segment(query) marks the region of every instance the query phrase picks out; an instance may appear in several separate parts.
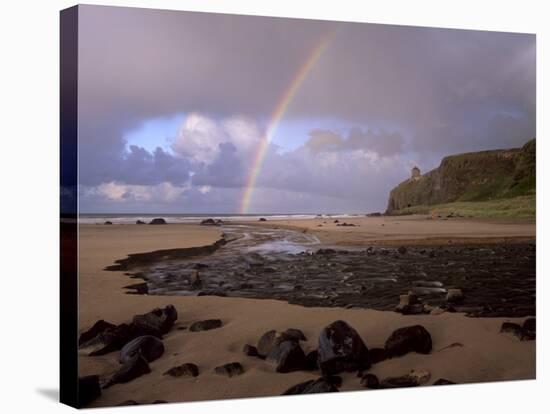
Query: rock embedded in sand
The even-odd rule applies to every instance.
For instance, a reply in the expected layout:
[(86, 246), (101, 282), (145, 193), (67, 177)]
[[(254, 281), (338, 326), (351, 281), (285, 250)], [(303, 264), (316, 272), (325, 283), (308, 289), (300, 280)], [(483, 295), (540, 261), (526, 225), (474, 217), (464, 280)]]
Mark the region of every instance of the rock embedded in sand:
[(142, 225), (146, 224), (144, 221), (140, 220), (136, 220), (136, 224), (138, 225)]
[(78, 378), (78, 407), (84, 407), (88, 405), (95, 400), (101, 396), (101, 390), (99, 380), (99, 376), (95, 375), (91, 375)]
[(248, 356), (256, 357), (260, 357), (260, 356), (256, 347), (248, 344), (245, 344), (243, 347), (243, 353)]
[(258, 221), (262, 221), (263, 222), (267, 221), (267, 219), (262, 217), (261, 219), (260, 217)]
[(398, 377), (389, 377), (385, 379), (380, 382), (379, 388), (393, 388), (410, 387), (414, 387), (422, 385), (426, 383), (430, 380), (431, 374), (427, 371), (413, 371), (408, 374)]
[(318, 354), (318, 363), (323, 375), (328, 375), (337, 374), (344, 371), (349, 372), (362, 369), (367, 369), (370, 367), (369, 352), (367, 347), (355, 329), (342, 320), (338, 320), (325, 327), (321, 332), (319, 337)]
[(177, 311), (173, 305), (168, 305), (164, 308), (156, 308), (146, 314), (134, 316), (132, 324), (141, 332), (141, 335), (151, 335), (161, 337), (169, 331), (173, 327), (174, 323), (177, 319)]
[(219, 319), (209, 319), (207, 320), (199, 321), (192, 324), (189, 329), (190, 331), (195, 332), (210, 330), (214, 329), (219, 328), (222, 326), (222, 321)]
[(510, 333), (514, 335), (520, 339), (522, 339), (524, 333), (522, 328), (519, 324), (515, 323), (508, 322), (504, 322), (501, 326), (500, 332), (503, 333)]
[(199, 371), (198, 366), (192, 363), (185, 363), (178, 366), (173, 367), (162, 374), (167, 375), (174, 377), (188, 376), (195, 377), (199, 376)]
[(223, 375), (230, 377), (240, 375), (244, 373), (244, 369), (242, 365), (238, 362), (231, 362), (233, 363), (228, 363), (221, 366), (216, 367), (214, 370), (216, 374)]
[(119, 361), (121, 363), (125, 363), (136, 357), (139, 353), (147, 362), (151, 362), (161, 357), (165, 350), (163, 342), (155, 336), (147, 335), (136, 338), (129, 342), (121, 349)]
[(364, 387), (370, 389), (378, 389), (380, 385), (378, 377), (376, 375), (368, 373), (369, 374), (365, 374), (361, 377), (360, 384)]
[(200, 222), (200, 225), (205, 226), (214, 226), (219, 225), (217, 221), (211, 218), (207, 218), (209, 219), (205, 219)]
[(456, 383), (446, 379), (442, 378), (441, 378), (437, 380), (431, 385), (449, 385), (456, 384)]
[(311, 350), (306, 356), (306, 363), (305, 370), (312, 371), (319, 369), (318, 362), (318, 354), (317, 350)]
[(298, 341), (307, 341), (307, 339), (301, 330), (293, 328), (287, 328), (282, 334), (285, 338), (290, 339), (292, 339)]
[(149, 365), (145, 358), (139, 354), (138, 354), (131, 359), (124, 363), (117, 371), (107, 378), (102, 388), (107, 388), (115, 384), (128, 382), (143, 375), (151, 372)]
[(431, 353), (432, 347), (432, 341), (431, 336), (427, 330), (422, 325), (416, 325), (396, 329), (385, 342), (385, 349), (388, 357), (402, 356), (409, 352), (415, 352), (425, 354)]
[(320, 379), (306, 381), (295, 385), (286, 390), (282, 395), (287, 395), (310, 394), (317, 393), (334, 392), (338, 392), (338, 388), (324, 377), (318, 378)]
[(78, 343), (79, 343), (79, 346), (91, 340), (107, 330), (116, 328), (116, 325), (112, 324), (101, 319), (96, 322), (91, 328), (85, 331), (80, 335)]
[(276, 366), (276, 372), (282, 373), (286, 373), (305, 369), (307, 364), (306, 357), (298, 342), (293, 340), (285, 340), (273, 347), (270, 353), (267, 357), (266, 360)]
[(105, 221), (104, 224), (107, 225), (111, 225), (114, 224), (110, 221)]
[(448, 289), (446, 299), (448, 303), (459, 304), (463, 302), (464, 301), (464, 297), (463, 293), (461, 289)]
[(535, 340), (536, 338), (536, 318), (529, 318), (524, 321), (524, 322), (522, 326), (522, 340)]
[(286, 340), (291, 340), (291, 337), (287, 337), (284, 333), (275, 331), (276, 330), (270, 330), (262, 335), (259, 340), (256, 348), (257, 348), (258, 353), (261, 357), (266, 358), (272, 351), (276, 347), (282, 342)]

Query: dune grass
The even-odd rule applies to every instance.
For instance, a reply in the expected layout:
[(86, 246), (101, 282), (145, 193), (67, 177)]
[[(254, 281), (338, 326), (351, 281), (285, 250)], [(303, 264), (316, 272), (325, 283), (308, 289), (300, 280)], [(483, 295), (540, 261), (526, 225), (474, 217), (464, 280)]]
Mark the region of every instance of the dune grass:
[(424, 205), (414, 206), (395, 211), (393, 215), (426, 214), (448, 215), (450, 214), (473, 218), (536, 218), (536, 199), (535, 195), (528, 195), (509, 198), (481, 201), (454, 202), (445, 204), (433, 205)]

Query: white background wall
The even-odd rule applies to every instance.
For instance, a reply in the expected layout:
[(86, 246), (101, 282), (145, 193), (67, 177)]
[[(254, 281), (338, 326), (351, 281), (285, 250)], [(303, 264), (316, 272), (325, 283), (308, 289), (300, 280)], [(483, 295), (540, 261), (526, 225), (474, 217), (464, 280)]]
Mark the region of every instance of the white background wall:
[[(58, 54), (58, 11), (75, 3), (61, 0), (2, 1), (0, 16), (0, 85), (1, 113), (0, 122), (1, 214), (0, 231), (2, 238), (0, 277), (0, 412), (68, 412), (73, 409), (57, 404), (58, 386)], [(339, 394), (293, 398), (269, 398), (112, 409), (103, 409), (101, 413), (120, 412), (161, 412), (211, 413), (215, 410), (244, 413), (333, 413), (338, 412), (393, 413), (397, 411), (431, 413), (491, 413), (548, 412), (550, 405), (550, 390), (547, 335), (542, 325), (548, 316), (548, 283), (544, 279), (549, 277), (548, 252), (548, 192), (543, 186), (549, 176), (549, 148), (543, 128), (543, 112), (549, 113), (543, 101), (549, 97), (548, 84), (543, 77), (550, 73), (549, 14), (542, 0), (491, 1), (487, 0), (433, 1), (424, 0), (378, 1), (337, 0), (328, 2), (297, 0), (215, 0), (99, 1), (88, 0), (87, 4), (104, 4), (354, 21), (537, 33), (538, 59), (538, 212), (538, 341), (537, 381), (530, 381)]]

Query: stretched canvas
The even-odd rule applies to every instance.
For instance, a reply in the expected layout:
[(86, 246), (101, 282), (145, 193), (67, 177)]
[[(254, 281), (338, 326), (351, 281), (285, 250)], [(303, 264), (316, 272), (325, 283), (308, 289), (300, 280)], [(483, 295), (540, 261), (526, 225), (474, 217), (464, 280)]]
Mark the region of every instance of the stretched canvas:
[(534, 379), (536, 356), (536, 220), (535, 35), (528, 34), (84, 5), (61, 11), (61, 401), (80, 408), (351, 391), (376, 392), (393, 388)]

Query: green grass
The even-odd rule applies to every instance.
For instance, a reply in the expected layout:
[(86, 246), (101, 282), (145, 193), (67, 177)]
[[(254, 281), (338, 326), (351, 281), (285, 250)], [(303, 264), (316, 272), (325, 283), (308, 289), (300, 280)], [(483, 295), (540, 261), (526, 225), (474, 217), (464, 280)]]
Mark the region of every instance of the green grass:
[(479, 218), (536, 218), (536, 199), (535, 195), (527, 195), (510, 198), (482, 201), (473, 201), (457, 202), (435, 205), (424, 205), (414, 206), (396, 211), (392, 215), (428, 214), (439, 214), (443, 216), (450, 214), (459, 215), (466, 217)]

